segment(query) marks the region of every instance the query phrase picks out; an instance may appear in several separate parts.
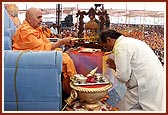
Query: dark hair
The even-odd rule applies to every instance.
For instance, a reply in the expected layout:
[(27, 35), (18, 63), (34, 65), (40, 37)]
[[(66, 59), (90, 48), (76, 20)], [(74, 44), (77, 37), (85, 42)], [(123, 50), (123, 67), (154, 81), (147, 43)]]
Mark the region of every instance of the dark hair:
[(122, 35), (122, 34), (114, 30), (108, 29), (103, 31), (102, 31), (99, 37), (100, 37), (101, 42), (106, 43), (107, 42), (106, 38), (109, 37), (115, 39), (116, 39)]

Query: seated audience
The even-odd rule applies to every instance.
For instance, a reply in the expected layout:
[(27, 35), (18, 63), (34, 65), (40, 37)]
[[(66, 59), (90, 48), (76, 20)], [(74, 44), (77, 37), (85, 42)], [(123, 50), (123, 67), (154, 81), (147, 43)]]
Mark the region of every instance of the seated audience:
[(58, 25), (55, 23), (53, 23), (52, 27), (50, 29), (53, 36), (57, 36), (58, 32)]

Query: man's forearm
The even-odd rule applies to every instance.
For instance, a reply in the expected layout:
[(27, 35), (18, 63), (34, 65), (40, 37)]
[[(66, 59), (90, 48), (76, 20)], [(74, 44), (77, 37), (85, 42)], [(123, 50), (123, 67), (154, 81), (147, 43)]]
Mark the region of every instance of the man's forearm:
[(63, 45), (64, 44), (62, 40), (58, 40), (58, 42), (53, 43), (52, 46), (51, 50), (55, 50), (54, 49), (59, 47)]

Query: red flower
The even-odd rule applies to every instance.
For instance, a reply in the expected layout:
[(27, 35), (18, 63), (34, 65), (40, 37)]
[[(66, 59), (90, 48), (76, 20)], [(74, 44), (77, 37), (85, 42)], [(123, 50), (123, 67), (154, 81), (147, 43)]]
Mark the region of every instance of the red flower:
[(75, 107), (78, 109), (82, 108), (82, 106), (80, 105)]
[(105, 108), (101, 108), (102, 111), (106, 111), (106, 109)]
[(89, 83), (95, 83), (96, 81), (96, 77), (92, 76), (88, 76), (86, 82)]

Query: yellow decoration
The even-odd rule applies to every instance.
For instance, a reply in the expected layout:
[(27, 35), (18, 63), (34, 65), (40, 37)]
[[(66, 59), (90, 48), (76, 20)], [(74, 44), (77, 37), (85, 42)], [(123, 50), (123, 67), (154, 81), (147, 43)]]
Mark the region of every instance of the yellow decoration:
[(86, 33), (84, 33), (84, 37), (86, 41), (93, 42), (98, 40), (99, 36), (98, 36), (96, 31), (97, 31), (99, 27), (97, 23), (92, 19), (93, 20), (91, 20), (87, 23), (86, 23), (85, 27)]
[(20, 21), (18, 17), (18, 6), (17, 8), (16, 4), (5, 4), (5, 8), (7, 11), (9, 15), (16, 27), (19, 27), (21, 23), (20, 22)]

